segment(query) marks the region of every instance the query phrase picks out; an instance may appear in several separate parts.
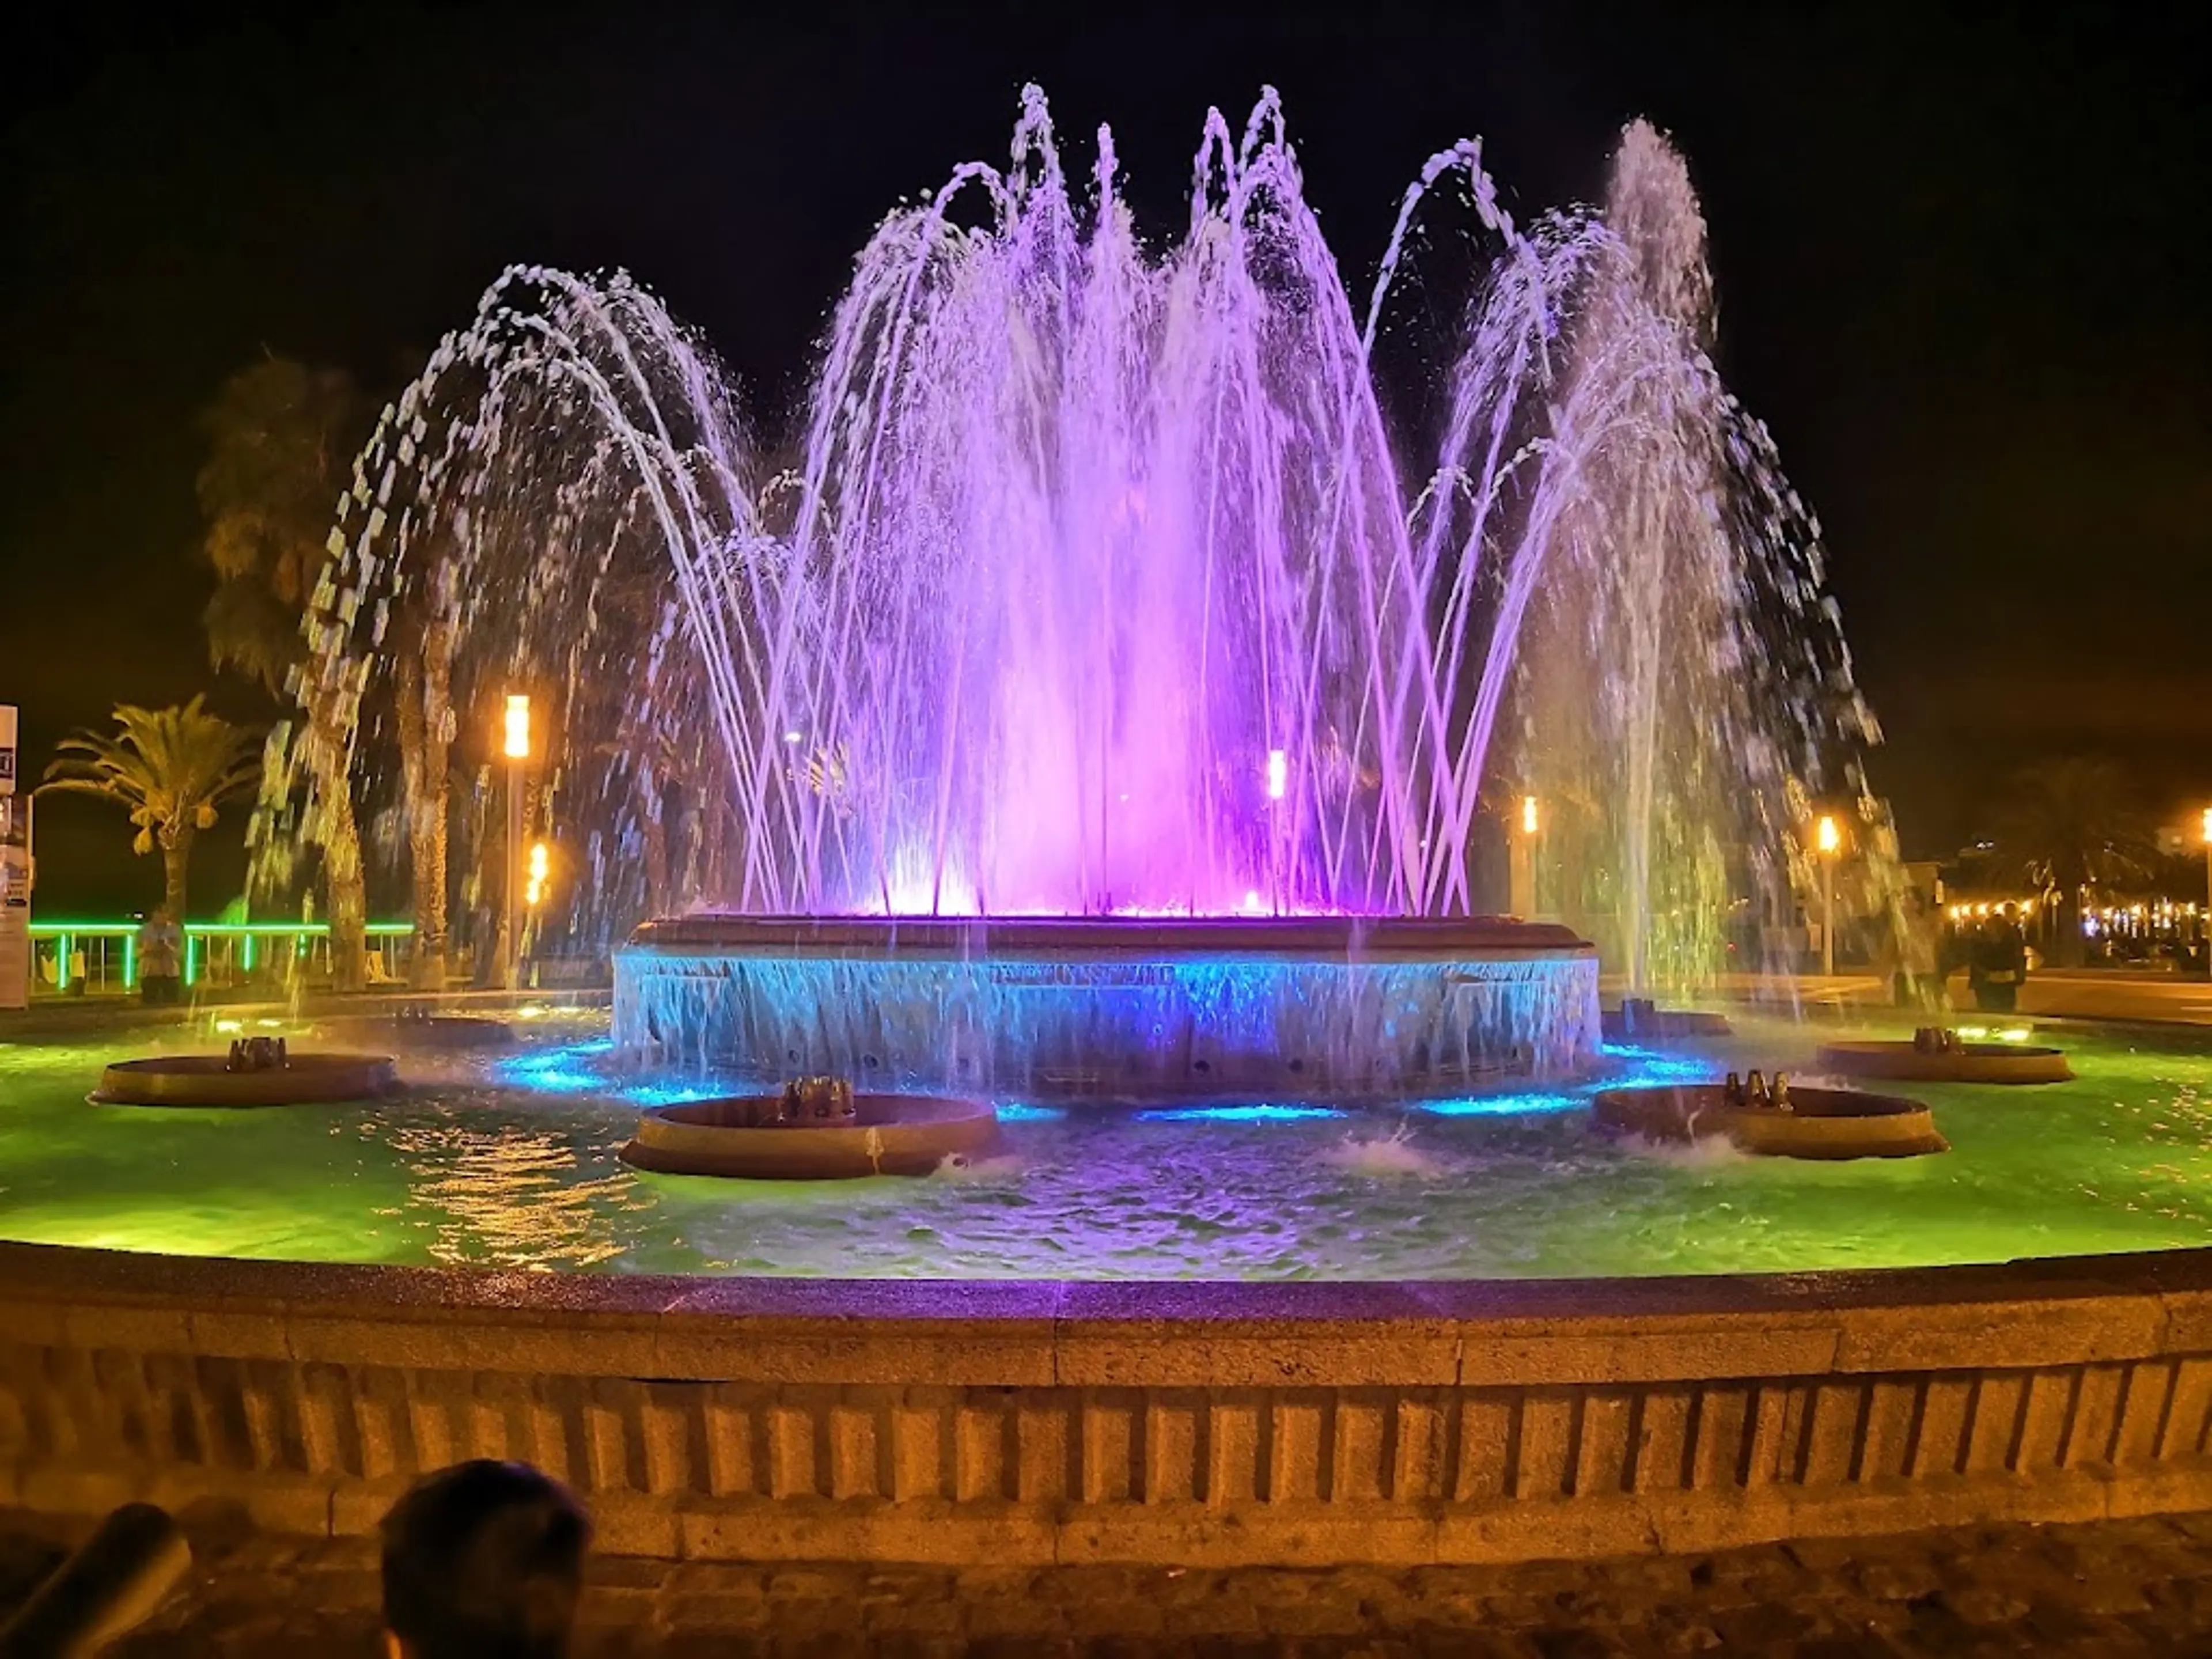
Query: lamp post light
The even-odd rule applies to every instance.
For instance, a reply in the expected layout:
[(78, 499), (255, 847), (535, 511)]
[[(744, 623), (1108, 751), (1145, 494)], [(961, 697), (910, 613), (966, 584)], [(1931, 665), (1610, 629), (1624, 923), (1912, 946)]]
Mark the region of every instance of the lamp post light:
[(1540, 823), (1538, 797), (1527, 793), (1522, 799), (1519, 816), (1519, 835), (1514, 838), (1510, 849), (1508, 908), (1513, 915), (1526, 921), (1533, 917), (1535, 907), (1534, 884), (1536, 846)]
[(2202, 932), (2206, 953), (2208, 972), (2212, 972), (2212, 805), (2203, 809), (2202, 822), (2202, 836), (2205, 849), (2206, 859), (2208, 900)]
[(524, 767), (531, 754), (530, 698), (526, 694), (509, 694), (505, 705), (502, 752), (507, 761), (507, 834), (502, 977), (506, 989), (520, 989), (521, 948), (521, 901), (525, 878), (523, 837)]
[(534, 949), (539, 939), (541, 909), (550, 892), (550, 849), (548, 842), (538, 840), (528, 848), (526, 880), (524, 893), (526, 913), (524, 919), (526, 950)]
[(1840, 832), (1834, 816), (1823, 813), (1817, 821), (1816, 846), (1821, 859), (1822, 879), (1822, 957), (1824, 977), (1834, 977), (1834, 938), (1833, 870), (1840, 844)]

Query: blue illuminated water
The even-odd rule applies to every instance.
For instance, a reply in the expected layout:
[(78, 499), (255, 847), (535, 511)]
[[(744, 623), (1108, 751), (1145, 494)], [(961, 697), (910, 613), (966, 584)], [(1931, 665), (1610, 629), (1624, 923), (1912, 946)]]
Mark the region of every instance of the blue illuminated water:
[(1251, 1103), (1164, 1108), (1139, 1110), (1133, 1115), (1139, 1122), (1281, 1122), (1340, 1118), (1346, 1115), (1341, 1110), (1314, 1104)]
[(841, 1075), (868, 1087), (1010, 1095), (1081, 1093), (1138, 1101), (1197, 1095), (1237, 1104), (1237, 1096), (1324, 1101), (1433, 1093), (1514, 1074), (1541, 1079), (1581, 1074), (1599, 1045), (1597, 962), (1587, 951), (1479, 948), (1432, 959), (1346, 961), (1173, 949), (1139, 957), (1121, 940), (1086, 959), (1048, 962), (902, 951), (766, 951), (743, 941), (721, 948), (646, 941), (619, 952), (616, 962), (613, 1031), (619, 1044), (684, 1066), (764, 1061), (774, 1075)]

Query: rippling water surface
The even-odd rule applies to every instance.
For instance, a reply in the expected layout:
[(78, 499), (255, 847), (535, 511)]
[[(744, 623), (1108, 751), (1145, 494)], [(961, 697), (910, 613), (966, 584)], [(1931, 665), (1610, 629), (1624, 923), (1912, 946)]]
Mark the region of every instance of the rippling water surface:
[[(1920, 1086), (1954, 1151), (1936, 1158), (1814, 1164), (1613, 1143), (1589, 1129), (1587, 1086), (1567, 1092), (1487, 1097), (1397, 1110), (1327, 1113), (1255, 1102), (1219, 1111), (1060, 1109), (1006, 1102), (1007, 1157), (927, 1178), (785, 1185), (639, 1175), (617, 1159), (641, 1104), (713, 1091), (699, 1079), (626, 1075), (599, 1019), (539, 1024), (527, 1047), (497, 1060), (415, 1063), (404, 1096), (374, 1104), (228, 1114), (91, 1107), (83, 1100), (105, 1059), (196, 1042), (170, 1029), (0, 1045), (0, 1238), (145, 1250), (320, 1261), (465, 1263), (618, 1271), (880, 1277), (1363, 1279), (1667, 1274), (1957, 1262), (2212, 1243), (2212, 1035), (2063, 1032), (2080, 1079), (2042, 1090)], [(1657, 1080), (1760, 1066), (1802, 1073), (1816, 1036), (1791, 1025), (1742, 1021), (1734, 1040), (1663, 1053), (1611, 1050), (1608, 1077)]]

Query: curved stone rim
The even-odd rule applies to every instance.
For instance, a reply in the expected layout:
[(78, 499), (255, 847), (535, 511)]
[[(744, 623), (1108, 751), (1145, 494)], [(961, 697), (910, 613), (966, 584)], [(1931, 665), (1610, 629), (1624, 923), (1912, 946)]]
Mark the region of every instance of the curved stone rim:
[(2065, 1082), (2075, 1076), (2063, 1050), (2049, 1046), (2003, 1043), (1970, 1043), (1955, 1051), (1928, 1053), (1917, 1050), (1909, 1040), (1848, 1040), (1823, 1044), (1815, 1054), (1815, 1070), (1887, 1080), (2025, 1085)]
[(1357, 916), (1140, 918), (1022, 917), (945, 918), (763, 916), (706, 914), (646, 921), (634, 931), (626, 951), (681, 956), (706, 950), (789, 957), (888, 957), (917, 960), (1158, 961), (1164, 957), (1284, 958), (1317, 963), (1418, 962), (1596, 956), (1595, 946), (1563, 926), (1495, 917), (1448, 919)]
[(155, 1056), (111, 1062), (103, 1068), (100, 1085), (87, 1099), (95, 1105), (178, 1109), (246, 1109), (339, 1103), (369, 1099), (391, 1092), (398, 1083), (394, 1060), (389, 1055), (308, 1051), (291, 1054), (284, 1068), (233, 1073), (227, 1069), (227, 1055), (203, 1054)]
[[(1452, 1318), (1504, 1328), (1520, 1321), (1650, 1319), (1655, 1325), (1692, 1316), (1817, 1316), (1868, 1309), (1962, 1308), (2046, 1299), (2069, 1305), (2096, 1297), (2185, 1296), (2191, 1317), (2184, 1334), (2212, 1347), (2212, 1246), (1901, 1267), (1812, 1268), (1791, 1272), (1554, 1278), (1338, 1280), (844, 1278), (615, 1272), (304, 1261), (141, 1251), (0, 1239), (0, 1308), (149, 1299), (322, 1312), (357, 1303), (365, 1315), (648, 1316), (822, 1319), (1142, 1321), (1200, 1326), (1279, 1320), (1385, 1326), (1410, 1318)], [(1514, 1368), (1510, 1357), (1468, 1350), (1472, 1382)], [(1977, 1319), (1975, 1333), (1993, 1340), (2003, 1334)]]
[(1926, 1104), (1905, 1097), (1805, 1087), (1791, 1091), (1796, 1109), (1788, 1112), (1730, 1106), (1720, 1084), (1691, 1084), (1598, 1091), (1592, 1099), (1593, 1118), (1602, 1128), (1665, 1140), (1691, 1140), (1704, 1134), (1727, 1139), (1748, 1155), (1819, 1160), (1899, 1158), (1934, 1155), (1949, 1151)]
[(990, 1101), (953, 1097), (861, 1094), (853, 1097), (859, 1118), (854, 1122), (737, 1125), (713, 1121), (732, 1107), (770, 1105), (775, 1096), (731, 1096), (651, 1108), (641, 1113), (636, 1133), (618, 1154), (623, 1163), (651, 1173), (752, 1180), (839, 1180), (884, 1176), (927, 1176), (951, 1156), (989, 1157), (1003, 1145), (995, 1109)]

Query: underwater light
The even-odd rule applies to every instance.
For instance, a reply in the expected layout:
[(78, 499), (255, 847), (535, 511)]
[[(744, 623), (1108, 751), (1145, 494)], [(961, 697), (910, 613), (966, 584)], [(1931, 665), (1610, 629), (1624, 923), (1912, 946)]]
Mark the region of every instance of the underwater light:
[(1265, 1103), (1240, 1105), (1178, 1107), (1142, 1110), (1133, 1115), (1140, 1121), (1281, 1121), (1342, 1117), (1344, 1114), (1336, 1109), (1322, 1106)]
[(1471, 1097), (1417, 1103), (1417, 1109), (1438, 1116), (1494, 1116), (1555, 1113), (1574, 1109), (1586, 1103), (1573, 1095), (1553, 1092), (1525, 1092), (1492, 1096)]
[(578, 1063), (588, 1057), (611, 1052), (616, 1045), (609, 1038), (543, 1049), (501, 1060), (494, 1067), (494, 1075), (501, 1083), (544, 1092), (570, 1093), (612, 1089), (609, 1080)]
[(1605, 1044), (1601, 1052), (1609, 1066), (1620, 1068), (1607, 1078), (1607, 1086), (1622, 1087), (1711, 1080), (1719, 1074), (1713, 1063), (1699, 1058), (1628, 1045)]
[(507, 1081), (535, 1091), (552, 1093), (578, 1093), (596, 1091), (605, 1087), (605, 1080), (593, 1074), (578, 1070), (558, 1067), (549, 1067), (511, 1077)]
[(641, 1107), (650, 1108), (679, 1104), (716, 1098), (733, 1091), (728, 1089), (706, 1085), (661, 1085), (646, 1084), (635, 1085), (622, 1092), (622, 1098)]

